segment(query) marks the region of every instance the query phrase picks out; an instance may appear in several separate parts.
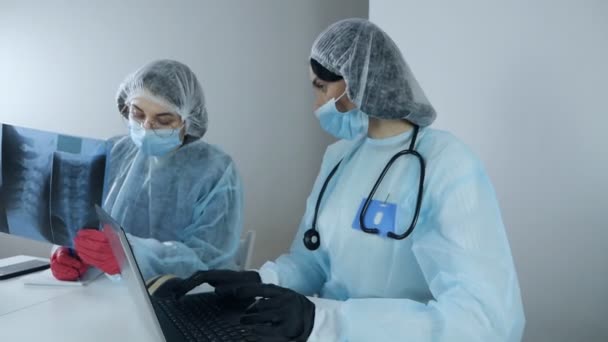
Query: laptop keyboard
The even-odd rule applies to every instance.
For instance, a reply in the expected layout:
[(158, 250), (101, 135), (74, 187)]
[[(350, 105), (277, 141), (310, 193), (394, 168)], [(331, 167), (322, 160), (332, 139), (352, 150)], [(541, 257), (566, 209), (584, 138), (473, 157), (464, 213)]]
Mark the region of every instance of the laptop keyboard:
[(221, 318), (222, 308), (218, 305), (216, 297), (212, 296), (198, 295), (186, 296), (187, 300), (181, 300), (177, 301), (168, 299), (157, 298), (153, 299), (158, 306), (186, 338), (188, 342), (202, 342), (259, 341), (256, 337), (237, 324), (228, 321)]

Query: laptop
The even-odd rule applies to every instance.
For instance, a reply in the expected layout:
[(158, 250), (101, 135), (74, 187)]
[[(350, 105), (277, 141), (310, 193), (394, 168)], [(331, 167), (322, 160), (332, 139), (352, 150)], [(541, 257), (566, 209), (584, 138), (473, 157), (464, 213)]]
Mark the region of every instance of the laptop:
[(178, 342), (182, 341), (195, 342), (250, 341), (260, 341), (257, 337), (250, 332), (248, 328), (240, 324), (239, 320), (244, 308), (225, 306), (213, 292), (209, 292), (183, 296), (179, 299), (154, 297), (149, 295), (146, 285), (124, 230), (111, 216), (98, 206), (95, 207), (104, 233), (109, 241), (112, 250), (120, 266), (122, 280), (127, 284), (128, 289), (145, 324), (151, 330), (157, 341), (170, 342)]

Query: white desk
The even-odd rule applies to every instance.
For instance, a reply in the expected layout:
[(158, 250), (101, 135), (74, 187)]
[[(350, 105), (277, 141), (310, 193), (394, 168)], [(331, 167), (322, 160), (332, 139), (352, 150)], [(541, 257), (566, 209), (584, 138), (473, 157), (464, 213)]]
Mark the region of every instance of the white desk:
[[(137, 311), (124, 283), (114, 283), (106, 277), (102, 276), (87, 286), (79, 287), (25, 286), (20, 278), (0, 281), (0, 341), (42, 341), (47, 342), (115, 341), (150, 341), (152, 337), (137, 315)], [(13, 259), (0, 259), (0, 266), (16, 261)]]

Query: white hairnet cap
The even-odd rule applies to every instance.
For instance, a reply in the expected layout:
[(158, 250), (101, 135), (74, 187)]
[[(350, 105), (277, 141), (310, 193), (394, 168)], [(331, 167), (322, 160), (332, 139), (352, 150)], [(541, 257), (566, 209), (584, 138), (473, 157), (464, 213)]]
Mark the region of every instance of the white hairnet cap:
[(428, 126), (434, 121), (436, 114), (409, 68), (397, 46), (387, 34), (374, 24), (364, 19), (353, 18), (340, 21), (331, 25), (316, 40), (312, 48), (311, 57), (328, 70), (343, 77), (347, 85), (347, 93), (350, 99), (364, 112), (370, 116), (385, 119), (405, 119), (419, 126)]
[(128, 117), (128, 104), (135, 97), (141, 96), (152, 100), (166, 106), (182, 117), (186, 126), (186, 134), (200, 138), (205, 134), (208, 124), (208, 119), (204, 96), (201, 86), (196, 76), (189, 67), (179, 62), (171, 60), (159, 60), (148, 63), (127, 77), (119, 87), (117, 94), (118, 109), (123, 116)]

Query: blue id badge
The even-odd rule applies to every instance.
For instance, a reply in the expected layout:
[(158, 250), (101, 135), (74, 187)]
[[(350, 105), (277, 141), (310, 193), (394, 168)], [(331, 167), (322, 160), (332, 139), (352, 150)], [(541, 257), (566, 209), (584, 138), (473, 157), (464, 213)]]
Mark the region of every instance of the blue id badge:
[[(395, 228), (395, 220), (397, 208), (396, 204), (376, 200), (372, 200), (368, 208), (364, 221), (366, 228), (376, 228), (380, 230), (379, 234), (382, 236), (386, 236), (388, 232), (394, 232)], [(357, 230), (361, 230), (360, 220), (360, 216), (364, 206), (366, 199), (364, 198), (361, 203), (353, 221), (352, 227)]]

